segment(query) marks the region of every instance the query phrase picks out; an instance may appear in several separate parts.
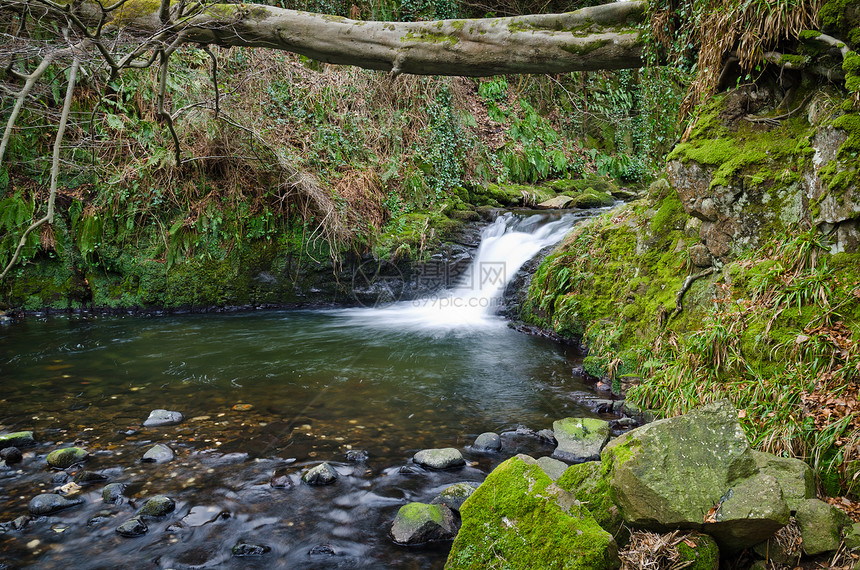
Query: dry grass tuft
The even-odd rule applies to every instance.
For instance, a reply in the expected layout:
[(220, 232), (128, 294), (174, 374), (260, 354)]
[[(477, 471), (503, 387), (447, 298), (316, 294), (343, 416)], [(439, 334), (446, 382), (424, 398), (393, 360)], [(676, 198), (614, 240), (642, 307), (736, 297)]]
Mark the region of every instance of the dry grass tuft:
[(690, 538), (691, 534), (677, 530), (667, 534), (661, 534), (645, 531), (636, 531), (631, 534), (630, 541), (625, 549), (619, 553), (622, 563), (621, 570), (679, 570), (691, 566), (694, 561), (682, 561), (678, 548), (679, 544)]

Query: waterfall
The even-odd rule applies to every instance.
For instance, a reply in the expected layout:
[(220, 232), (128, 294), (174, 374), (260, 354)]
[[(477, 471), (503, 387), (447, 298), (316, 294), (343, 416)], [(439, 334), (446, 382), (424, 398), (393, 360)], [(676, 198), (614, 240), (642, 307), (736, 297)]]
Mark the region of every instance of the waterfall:
[(365, 325), (436, 329), (451, 329), (471, 327), (498, 326), (505, 323), (497, 314), (502, 305), (504, 292), (507, 286), (524, 264), (546, 247), (558, 243), (576, 223), (586, 217), (582, 214), (564, 213), (517, 214), (504, 212), (482, 231), (480, 244), (470, 265), (460, 276), (452, 288), (443, 288), (432, 294), (407, 301), (402, 301), (380, 308), (348, 309), (337, 312)]

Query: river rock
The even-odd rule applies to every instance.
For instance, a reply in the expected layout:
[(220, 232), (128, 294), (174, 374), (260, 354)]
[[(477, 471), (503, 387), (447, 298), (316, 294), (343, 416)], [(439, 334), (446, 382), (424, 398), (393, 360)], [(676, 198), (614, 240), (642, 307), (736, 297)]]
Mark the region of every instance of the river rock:
[(46, 459), (48, 465), (54, 468), (61, 469), (65, 469), (75, 464), (86, 460), (89, 455), (87, 451), (78, 447), (70, 447), (55, 450), (49, 453)]
[(553, 481), (557, 481), (562, 476), (569, 466), (565, 463), (559, 460), (549, 457), (542, 457), (537, 459), (537, 462), (544, 471)]
[(436, 496), (431, 502), (431, 504), (443, 504), (454, 511), (458, 511), (467, 498), (472, 495), (479, 484), (478, 483), (460, 482), (447, 487)]
[(151, 411), (148, 417), (143, 423), (143, 427), (158, 427), (175, 425), (180, 423), (184, 420), (184, 416), (180, 412), (161, 409), (158, 409)]
[(843, 528), (850, 527), (852, 523), (851, 518), (841, 510), (818, 499), (813, 498), (802, 502), (798, 507), (795, 517), (801, 532), (803, 552), (811, 556), (828, 552), (835, 551), (839, 546), (841, 541)]
[(476, 439), (472, 447), (473, 450), (480, 452), (498, 452), (501, 448), (501, 438), (497, 433), (491, 432), (486, 432), (479, 435)]
[(237, 557), (257, 557), (262, 556), (271, 551), (271, 548), (267, 545), (248, 543), (237, 543), (232, 549), (232, 556)]
[(331, 557), (336, 556), (336, 552), (332, 546), (328, 544), (321, 544), (313, 547), (309, 550), (308, 555), (310, 557)]
[(723, 401), (705, 406), (684, 416), (657, 421), (633, 430), (612, 441), (603, 451), (602, 460), (618, 507), (629, 525), (663, 531), (679, 528), (699, 529), (717, 539), (721, 549), (732, 552), (758, 544), (789, 522), (789, 509), (784, 499), (779, 479), (760, 469), (737, 418), (737, 412), (730, 403)]
[(271, 479), (270, 478), (270, 483), (271, 487), (276, 488), (291, 488), (293, 485), (292, 480), (290, 474), (285, 468), (280, 468), (275, 470)]
[(75, 506), (83, 503), (82, 499), (78, 498), (74, 498), (70, 499), (55, 493), (47, 493), (38, 495), (31, 500), (29, 504), (29, 511), (34, 515), (43, 515), (48, 514)]
[(164, 463), (168, 462), (174, 459), (175, 455), (172, 449), (166, 445), (159, 443), (148, 449), (144, 454), (141, 461), (145, 462)]
[(617, 545), (612, 535), (601, 528), (586, 508), (571, 495), (551, 480), (533, 458), (519, 455), (500, 464), (461, 507), (462, 526), (455, 539), (446, 564), (447, 570), (495, 567), (501, 560), (510, 568), (555, 568), (561, 566), (594, 570), (605, 570), (618, 567)]
[(338, 475), (337, 471), (326, 462), (323, 462), (304, 473), (301, 480), (308, 485), (317, 486), (321, 486), (330, 485), (336, 482)]
[(148, 530), (146, 523), (141, 518), (136, 516), (128, 520), (121, 524), (116, 528), (116, 532), (122, 536), (131, 538), (144, 535)]
[(599, 459), (601, 450), (609, 440), (610, 434), (610, 427), (608, 422), (593, 418), (567, 418), (553, 422), (553, 431), (558, 444), (552, 456), (557, 459), (570, 462), (579, 462)]
[(164, 516), (171, 512), (175, 509), (175, 501), (167, 496), (161, 495), (156, 495), (156, 496), (149, 498), (139, 510), (136, 515), (141, 516), (157, 517)]
[(108, 480), (108, 476), (102, 473), (90, 471), (79, 471), (74, 475), (73, 480), (76, 483), (80, 485), (90, 485), (96, 483), (102, 483)]
[(23, 530), (29, 524), (31, 520), (29, 516), (25, 515), (21, 515), (10, 522), (10, 527), (14, 530)]
[(0, 460), (3, 460), (7, 465), (11, 465), (16, 464), (21, 462), (23, 458), (22, 452), (16, 447), (11, 446), (1, 449), (0, 450)]
[(397, 544), (411, 545), (420, 544), (435, 540), (446, 540), (454, 537), (457, 531), (453, 513), (447, 506), (438, 504), (432, 505), (417, 502), (413, 502), (405, 505), (400, 508), (391, 527), (390, 536)]
[(9, 447), (24, 447), (35, 444), (32, 431), (21, 431), (0, 435), (0, 450)]
[(536, 205), (536, 208), (541, 209), (557, 209), (569, 207), (569, 204), (574, 201), (572, 197), (563, 195), (560, 195), (540, 203)]
[(124, 494), (127, 488), (127, 485), (123, 483), (110, 483), (103, 488), (102, 495), (103, 503), (114, 504), (121, 504), (125, 500)]
[(363, 463), (367, 461), (369, 457), (368, 451), (364, 450), (348, 450), (346, 453), (346, 460), (350, 462), (359, 463)]
[(454, 448), (441, 448), (437, 449), (428, 449), (417, 452), (413, 457), (414, 462), (422, 467), (439, 470), (460, 467), (465, 465), (465, 461), (460, 451)]

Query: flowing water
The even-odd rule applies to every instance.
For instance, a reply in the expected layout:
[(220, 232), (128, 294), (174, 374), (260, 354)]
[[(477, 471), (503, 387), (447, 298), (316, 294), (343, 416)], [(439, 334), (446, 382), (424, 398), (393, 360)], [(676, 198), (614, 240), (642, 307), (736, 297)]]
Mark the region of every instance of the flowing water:
[[(0, 330), (0, 432), (34, 430), (38, 445), (25, 450), (24, 462), (0, 471), (0, 523), (26, 514), (30, 498), (66, 483), (65, 473), (48, 470), (44, 456), (53, 449), (76, 443), (92, 454), (83, 468), (128, 484), (128, 502), (117, 506), (101, 502), (102, 483), (82, 486), (83, 505), (32, 520), (22, 531), (0, 526), (0, 568), (114, 568), (131, 563), (137, 568), (440, 568), (449, 543), (406, 548), (394, 545), (386, 534), (399, 507), (409, 501), (430, 501), (443, 487), (458, 481), (481, 481), (495, 465), (519, 451), (541, 456), (552, 450), (538, 439), (513, 432), (518, 423), (539, 430), (566, 416), (592, 415), (580, 401), (594, 397), (590, 389), (571, 376), (571, 367), (579, 362), (569, 348), (513, 331), (491, 311), (517, 267), (544, 246), (559, 240), (574, 220), (505, 219), (487, 229), (472, 274), (480, 276), (481, 262), (506, 272), (502, 278), (488, 272), (484, 280), (468, 277), (453, 291), (380, 309), (317, 310), (160, 317), (77, 317), (34, 319)], [(125, 539), (114, 532), (148, 496), (164, 493), (176, 500), (177, 509), (165, 519), (151, 521), (146, 536)], [(426, 471), (411, 465), (410, 458), (419, 448), (450, 447), (461, 448), (469, 464), (458, 471)], [(341, 475), (332, 487), (310, 487), (299, 482), (302, 470), (322, 461), (329, 461)], [(469, 444), (483, 431), (503, 432), (503, 452), (489, 455), (470, 451)], [(143, 429), (141, 422), (156, 408), (181, 411), (186, 420), (175, 426)], [(166, 464), (141, 463), (140, 458), (156, 442), (173, 447), (177, 457)], [(240, 541), (268, 545), (272, 551), (259, 558), (234, 558), (230, 549)], [(276, 488), (269, 484), (275, 472), (289, 476), (291, 488)], [(348, 452), (366, 451), (365, 461), (349, 461)]]

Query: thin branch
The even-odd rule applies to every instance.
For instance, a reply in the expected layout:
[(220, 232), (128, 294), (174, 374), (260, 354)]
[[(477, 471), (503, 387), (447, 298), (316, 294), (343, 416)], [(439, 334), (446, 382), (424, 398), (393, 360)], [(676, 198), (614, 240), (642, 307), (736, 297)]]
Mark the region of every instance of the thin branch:
[(46, 223), (53, 223), (54, 217), (54, 207), (56, 199), (61, 145), (68, 120), (80, 63), (79, 58), (75, 57), (71, 67), (68, 85), (53, 150), (50, 192), (48, 202), (48, 210), (46, 215), (30, 225), (24, 232), (12, 257), (0, 276), (0, 280), (4, 279), (12, 267), (16, 264), (27, 241), (29, 234)]
[(710, 275), (714, 272), (714, 268), (712, 267), (695, 274), (687, 276), (676, 296), (676, 305), (675, 309), (666, 322), (667, 323), (680, 314), (683, 310), (683, 298), (688, 289), (692, 286), (693, 282), (703, 277)]
[(167, 75), (168, 71), (169, 54), (164, 50), (160, 50), (159, 79), (159, 85), (157, 97), (157, 113), (166, 123), (174, 143), (176, 165), (181, 165), (181, 160), (180, 143), (174, 128), (172, 116), (165, 109), (165, 99)]
[(203, 44), (199, 47), (210, 56), (212, 64), (212, 70), (211, 75), (213, 87), (215, 92), (214, 107), (215, 113), (214, 117), (217, 119), (219, 114), (220, 100), (220, 96), (217, 78), (218, 66), (217, 59), (216, 57), (208, 45)]

